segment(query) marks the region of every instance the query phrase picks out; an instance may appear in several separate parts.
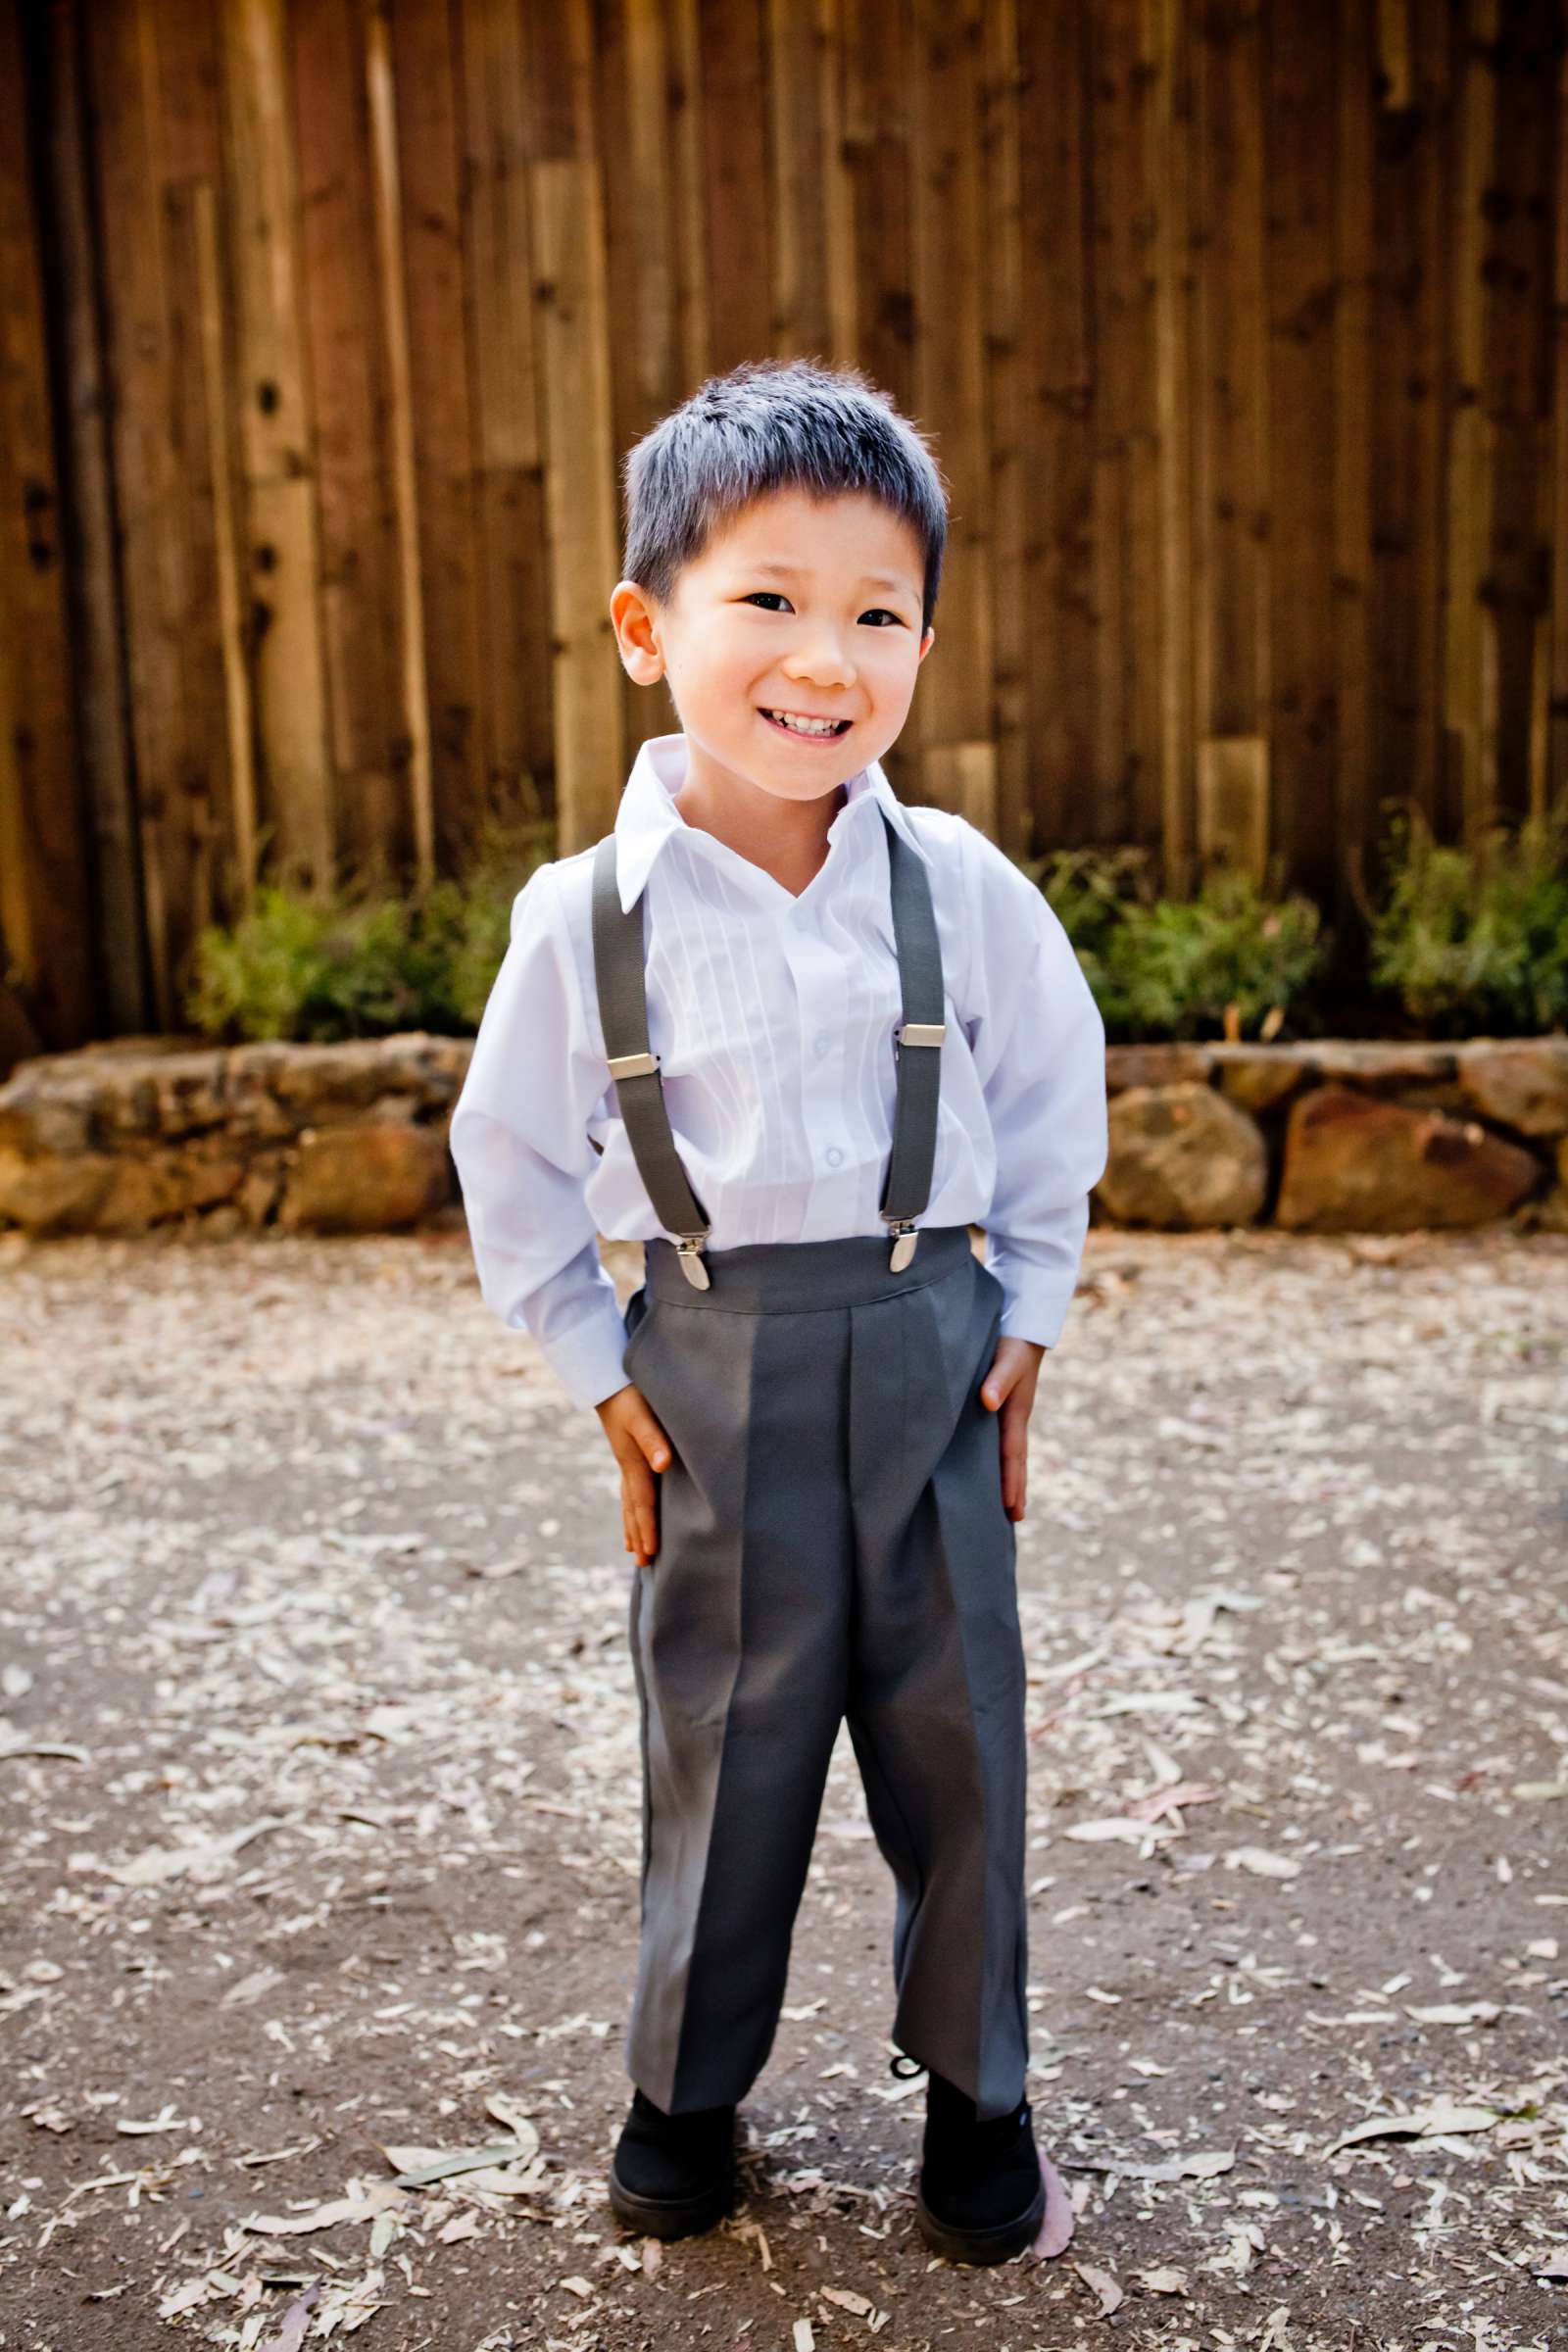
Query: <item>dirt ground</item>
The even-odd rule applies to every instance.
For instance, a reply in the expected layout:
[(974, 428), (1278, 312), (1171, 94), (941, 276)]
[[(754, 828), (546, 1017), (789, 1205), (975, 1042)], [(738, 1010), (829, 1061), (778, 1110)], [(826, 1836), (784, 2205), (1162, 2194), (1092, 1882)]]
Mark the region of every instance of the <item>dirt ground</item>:
[[(1031, 1670), (1031, 2099), (1078, 2216), (1066, 2253), (975, 2272), (930, 2259), (911, 2226), (922, 2088), (889, 2075), (891, 1885), (869, 1838), (847, 1740), (836, 1755), (776, 2050), (746, 2110), (745, 2204), (710, 2237), (660, 2250), (615, 2229), (601, 2183), (627, 2092), (619, 2046), (634, 1952), (640, 1809), (616, 1476), (598, 1425), (480, 1305), (462, 1226), (408, 1239), (0, 1244), (0, 2344), (35, 2352), (213, 2343), (285, 2352), (359, 2332), (369, 2352), (619, 2352), (1152, 2346), (1163, 2352), (1548, 2352), (1568, 2337), (1568, 1240), (1504, 1233), (1384, 1243), (1092, 1232), (1074, 1314), (1042, 1378), (1018, 1558)], [(466, 2150), (468, 2170), (392, 2184)], [(623, 1297), (641, 1253), (612, 1251)]]

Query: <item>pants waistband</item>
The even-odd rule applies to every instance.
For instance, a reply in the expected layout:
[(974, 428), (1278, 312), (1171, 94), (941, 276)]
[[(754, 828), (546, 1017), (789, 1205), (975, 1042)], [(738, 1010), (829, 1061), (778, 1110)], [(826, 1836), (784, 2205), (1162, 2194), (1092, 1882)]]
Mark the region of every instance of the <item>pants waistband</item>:
[(752, 1313), (792, 1312), (869, 1303), (926, 1286), (953, 1273), (973, 1250), (968, 1226), (915, 1227), (918, 1238), (912, 1261), (898, 1273), (890, 1270), (892, 1236), (865, 1234), (796, 1243), (753, 1244), (702, 1253), (711, 1287), (699, 1290), (682, 1271), (676, 1245), (662, 1235), (646, 1242), (644, 1286), (649, 1297), (684, 1305)]

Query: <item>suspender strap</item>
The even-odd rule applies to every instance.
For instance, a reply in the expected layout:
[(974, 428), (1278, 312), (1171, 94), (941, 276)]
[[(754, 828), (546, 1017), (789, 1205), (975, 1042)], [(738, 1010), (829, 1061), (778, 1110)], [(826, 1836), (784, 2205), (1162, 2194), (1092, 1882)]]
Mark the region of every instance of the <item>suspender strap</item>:
[[(943, 967), (927, 874), (921, 858), (901, 837), (883, 810), (891, 866), (892, 910), (900, 974), (903, 1019), (895, 1042), (896, 1097), (891, 1153), (879, 1208), (895, 1232), (906, 1233), (928, 1201), (934, 1165), (940, 1090), (940, 1048), (945, 1034)], [(896, 1244), (895, 1266), (906, 1263), (914, 1245), (901, 1257)]]
[(662, 1225), (682, 1238), (683, 1252), (698, 1250), (710, 1228), (707, 1213), (692, 1191), (676, 1150), (664, 1101), (658, 1057), (649, 1051), (644, 956), (645, 892), (627, 911), (620, 907), (615, 876), (615, 837), (612, 832), (596, 845), (593, 869), (592, 926), (598, 1001), (611, 1073), (637, 1167)]
[[(660, 1222), (677, 1237), (682, 1269), (697, 1287), (709, 1287), (701, 1250), (711, 1224), (687, 1180), (672, 1136), (657, 1055), (650, 1051), (647, 1016), (643, 893), (629, 910), (621, 908), (615, 875), (615, 836), (611, 832), (596, 845), (593, 866), (592, 928), (598, 1000), (609, 1066), (636, 1164)], [(940, 1049), (945, 1035), (943, 968), (928, 880), (922, 859), (901, 837), (884, 810), (903, 1017), (895, 1038), (896, 1097), (891, 1155), (878, 1208), (895, 1237), (891, 1270), (902, 1271), (915, 1252), (914, 1219), (928, 1202), (934, 1166), (940, 1092)]]

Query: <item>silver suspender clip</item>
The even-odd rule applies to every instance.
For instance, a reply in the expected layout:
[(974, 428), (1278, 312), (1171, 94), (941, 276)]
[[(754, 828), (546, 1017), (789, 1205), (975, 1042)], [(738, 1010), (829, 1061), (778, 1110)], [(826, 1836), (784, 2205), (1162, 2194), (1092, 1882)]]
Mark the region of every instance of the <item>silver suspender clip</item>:
[(918, 1241), (918, 1233), (910, 1218), (886, 1218), (890, 1233), (895, 1237), (889, 1263), (891, 1272), (903, 1271), (913, 1258)]
[(677, 1260), (686, 1279), (698, 1290), (710, 1289), (710, 1279), (701, 1252), (706, 1233), (679, 1237), (676, 1242)]

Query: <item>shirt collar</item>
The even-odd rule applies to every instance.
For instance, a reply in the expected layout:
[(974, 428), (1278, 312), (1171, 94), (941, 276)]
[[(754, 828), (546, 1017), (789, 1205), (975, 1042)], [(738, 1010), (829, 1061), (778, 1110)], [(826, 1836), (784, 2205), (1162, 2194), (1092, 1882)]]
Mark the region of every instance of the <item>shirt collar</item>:
[[(639, 750), (620, 800), (614, 823), (617, 891), (623, 912), (635, 903), (662, 849), (673, 836), (684, 835), (695, 844), (722, 848), (711, 836), (686, 822), (673, 803), (686, 774), (689, 748), (683, 731), (647, 739)], [(845, 782), (845, 802), (829, 826), (829, 834), (864, 800), (880, 806), (905, 842), (929, 863), (929, 855), (917, 837), (905, 808), (895, 795), (879, 761), (872, 760)]]

